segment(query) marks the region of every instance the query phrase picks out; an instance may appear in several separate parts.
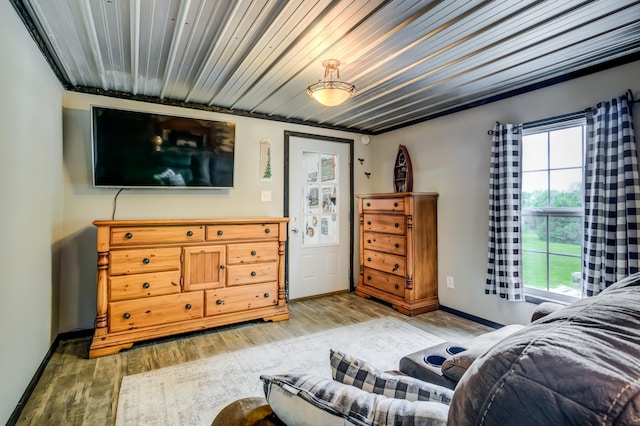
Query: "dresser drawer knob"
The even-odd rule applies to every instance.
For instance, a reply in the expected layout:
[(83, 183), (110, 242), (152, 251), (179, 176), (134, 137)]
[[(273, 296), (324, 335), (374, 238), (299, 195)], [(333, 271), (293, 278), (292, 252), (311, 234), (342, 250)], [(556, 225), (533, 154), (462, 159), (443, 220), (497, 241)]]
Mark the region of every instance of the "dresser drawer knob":
[(222, 230), (218, 230), (217, 233), (218, 236), (222, 236), (223, 235), (223, 231)]
[(367, 280), (371, 280), (372, 278), (372, 276), (367, 276)]
[(269, 298), (269, 293), (267, 292), (266, 291), (263, 295), (264, 298)]
[(131, 314), (127, 312), (128, 313), (124, 313), (123, 316), (124, 319), (129, 319), (131, 316)]
[(220, 265), (219, 269), (220, 268), (222, 270), (226, 269), (225, 268), (225, 266), (224, 265)]
[(189, 230), (189, 232), (188, 230), (186, 234), (188, 237), (192, 237), (193, 235), (193, 231)]
[(124, 237), (126, 238), (124, 239), (131, 239), (133, 236), (133, 234), (129, 232), (127, 232)]
[(190, 310), (192, 307), (192, 305), (188, 303), (188, 304), (185, 305), (185, 309), (188, 310)]
[(252, 250), (251, 252), (251, 256), (256, 256), (257, 254), (255, 250)]
[(146, 283), (143, 283), (142, 287), (146, 289), (150, 288), (150, 283), (148, 282), (144, 282)]
[(399, 289), (399, 285), (397, 284), (395, 284), (394, 287), (396, 290)]
[(399, 223), (395, 223), (394, 225), (397, 229), (399, 227)]
[(371, 225), (371, 221), (367, 221), (367, 225)]
[(252, 271), (251, 274), (252, 277), (254, 277), (258, 274), (254, 271)]
[(142, 260), (143, 264), (148, 264), (150, 263), (150, 259), (149, 258), (145, 258)]
[(369, 203), (368, 201), (366, 204), (367, 207), (370, 207), (371, 205), (370, 201)]
[(217, 305), (221, 305), (223, 304), (223, 300), (222, 299), (218, 299), (217, 301), (216, 299), (216, 303)]
[(373, 260), (371, 258), (367, 258), (367, 261), (370, 262)]
[(395, 201), (393, 205), (395, 206), (393, 207), (398, 207), (398, 203), (396, 202)]
[(399, 267), (399, 264), (395, 264), (394, 267), (396, 269), (400, 268)]
[(265, 231), (266, 234), (269, 234), (270, 232), (270, 228), (266, 228)]
[(399, 248), (401, 246), (397, 243), (395, 243), (394, 246), (395, 248)]
[(366, 243), (371, 244), (371, 240), (370, 239), (366, 241), (368, 242)]

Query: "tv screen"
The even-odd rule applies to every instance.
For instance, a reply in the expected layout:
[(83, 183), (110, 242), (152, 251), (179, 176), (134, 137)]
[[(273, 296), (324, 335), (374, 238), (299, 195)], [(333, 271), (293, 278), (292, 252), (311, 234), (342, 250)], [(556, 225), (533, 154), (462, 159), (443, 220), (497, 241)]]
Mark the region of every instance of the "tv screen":
[(235, 123), (108, 108), (99, 106), (92, 106), (93, 172), (93, 183), (95, 187), (136, 188), (232, 188), (234, 180)]

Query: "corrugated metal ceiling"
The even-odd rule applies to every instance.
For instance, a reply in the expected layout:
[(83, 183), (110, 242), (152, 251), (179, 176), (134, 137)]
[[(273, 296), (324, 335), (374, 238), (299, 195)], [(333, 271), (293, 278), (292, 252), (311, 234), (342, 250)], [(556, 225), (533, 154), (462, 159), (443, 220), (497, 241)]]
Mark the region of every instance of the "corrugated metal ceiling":
[[(640, 1), (621, 0), (465, 1), (300, 0), (296, 1), (240, 0), (10, 0), (33, 32), (66, 89), (153, 101), (378, 134), (538, 86), (640, 58)], [(356, 95), (338, 107), (324, 107), (309, 98), (305, 87), (322, 79), (324, 71), (321, 64), (324, 59), (340, 59), (341, 79), (357, 86)]]

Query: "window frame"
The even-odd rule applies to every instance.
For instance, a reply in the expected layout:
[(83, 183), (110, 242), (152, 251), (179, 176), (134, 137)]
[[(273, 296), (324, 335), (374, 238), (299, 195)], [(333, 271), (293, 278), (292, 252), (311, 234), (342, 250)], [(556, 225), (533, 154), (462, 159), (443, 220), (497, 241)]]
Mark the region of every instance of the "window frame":
[[(521, 207), (521, 220), (524, 227), (524, 216), (535, 217), (545, 217), (547, 230), (546, 251), (525, 250), (522, 238), (520, 244), (521, 252), (541, 253), (546, 255), (546, 276), (547, 290), (541, 290), (525, 285), (524, 279), (525, 271), (523, 263), (523, 283), (525, 295), (525, 300), (533, 302), (549, 301), (570, 303), (582, 298), (582, 291), (579, 297), (575, 297), (550, 291), (550, 255), (565, 256), (574, 258), (578, 256), (550, 251), (549, 228), (550, 217), (580, 217), (584, 224), (584, 189), (586, 138), (586, 113), (574, 113), (523, 124), (523, 148), (520, 155), (524, 156), (524, 137), (535, 134), (546, 133), (576, 127), (582, 127), (582, 184), (581, 192), (582, 206), (578, 208), (536, 207)], [(548, 183), (547, 190), (550, 195), (551, 190), (550, 181), (550, 171), (563, 169), (551, 169), (551, 151), (547, 149), (547, 168), (538, 171), (546, 171)], [(580, 271), (583, 276), (584, 262), (584, 231), (580, 246)], [(525, 171), (521, 169), (521, 181), (524, 176)], [(520, 192), (522, 201), (523, 188), (521, 184)], [(535, 172), (535, 170), (527, 170), (527, 172)], [(549, 137), (546, 142), (549, 144)]]

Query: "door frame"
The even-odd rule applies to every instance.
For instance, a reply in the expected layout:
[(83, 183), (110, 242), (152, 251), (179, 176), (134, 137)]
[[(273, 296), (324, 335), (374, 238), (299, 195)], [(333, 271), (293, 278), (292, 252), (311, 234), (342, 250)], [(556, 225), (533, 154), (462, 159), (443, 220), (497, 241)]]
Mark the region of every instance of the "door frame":
[[(353, 292), (355, 288), (353, 273), (354, 247), (354, 208), (355, 204), (354, 199), (354, 170), (353, 166), (354, 146), (354, 140), (350, 139), (319, 135), (290, 131), (284, 131), (284, 216), (289, 218), (289, 158), (290, 138), (293, 137), (309, 139), (324, 142), (333, 142), (349, 144), (349, 157), (348, 161), (349, 173), (349, 192), (350, 190), (348, 219), (349, 225), (349, 291)], [(285, 297), (288, 302), (289, 299), (289, 240), (288, 235), (285, 244)]]

